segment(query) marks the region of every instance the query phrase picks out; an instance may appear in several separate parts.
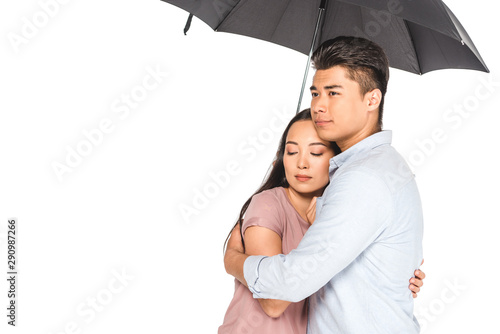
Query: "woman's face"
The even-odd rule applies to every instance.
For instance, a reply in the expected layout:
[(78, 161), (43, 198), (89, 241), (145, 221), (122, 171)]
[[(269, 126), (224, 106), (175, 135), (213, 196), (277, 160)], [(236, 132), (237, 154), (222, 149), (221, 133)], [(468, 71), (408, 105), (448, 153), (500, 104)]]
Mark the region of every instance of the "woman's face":
[(329, 183), (329, 161), (334, 155), (333, 149), (331, 148), (330, 143), (319, 138), (311, 120), (302, 120), (294, 123), (289, 130), (286, 140), (285, 150), (283, 159), (286, 178), (291, 188), (298, 193), (307, 194), (312, 194), (315, 196), (320, 196), (324, 188)]

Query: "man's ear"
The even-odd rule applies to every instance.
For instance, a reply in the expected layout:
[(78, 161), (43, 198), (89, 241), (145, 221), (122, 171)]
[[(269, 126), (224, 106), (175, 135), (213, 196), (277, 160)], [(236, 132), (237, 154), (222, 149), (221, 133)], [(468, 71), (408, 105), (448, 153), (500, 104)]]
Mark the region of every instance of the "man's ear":
[(368, 111), (373, 111), (378, 110), (380, 103), (382, 99), (382, 94), (380, 90), (378, 89), (373, 89), (373, 90), (369, 92), (365, 95), (368, 106)]

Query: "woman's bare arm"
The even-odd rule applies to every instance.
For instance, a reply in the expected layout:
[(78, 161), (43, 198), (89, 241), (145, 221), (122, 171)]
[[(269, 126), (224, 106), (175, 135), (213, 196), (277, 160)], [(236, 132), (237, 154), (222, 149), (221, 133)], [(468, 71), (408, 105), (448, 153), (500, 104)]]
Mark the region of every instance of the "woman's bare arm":
[[(278, 234), (270, 229), (258, 226), (251, 226), (246, 229), (245, 234), (245, 239), (246, 255), (258, 255), (273, 256), (278, 254), (282, 254), (282, 240)], [(267, 315), (274, 318), (279, 317), (292, 302), (272, 299), (258, 299), (262, 308)]]

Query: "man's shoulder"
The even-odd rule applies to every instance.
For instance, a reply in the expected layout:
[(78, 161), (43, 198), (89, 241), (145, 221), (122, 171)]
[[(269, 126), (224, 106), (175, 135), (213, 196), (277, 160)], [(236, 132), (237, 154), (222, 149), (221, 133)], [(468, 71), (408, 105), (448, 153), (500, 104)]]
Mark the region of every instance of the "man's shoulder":
[(339, 168), (337, 177), (353, 172), (357, 172), (368, 175), (372, 178), (377, 179), (381, 181), (388, 186), (391, 191), (395, 191), (414, 179), (414, 175), (404, 158), (390, 145), (381, 145), (361, 154), (346, 162), (341, 168)]

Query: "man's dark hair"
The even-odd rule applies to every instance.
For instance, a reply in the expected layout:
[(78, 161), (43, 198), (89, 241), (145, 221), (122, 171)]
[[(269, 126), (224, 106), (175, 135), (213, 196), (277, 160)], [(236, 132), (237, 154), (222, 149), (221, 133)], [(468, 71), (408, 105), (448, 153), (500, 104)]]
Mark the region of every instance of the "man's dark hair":
[(389, 68), (387, 56), (381, 47), (375, 43), (364, 38), (339, 36), (339, 37), (326, 41), (317, 48), (312, 56), (313, 67), (317, 70), (326, 70), (336, 66), (341, 66), (346, 69), (348, 78), (355, 81), (359, 84), (362, 96), (374, 89), (378, 88), (382, 93), (382, 98), (379, 106), (378, 125), (382, 129), (383, 104), (389, 78)]

